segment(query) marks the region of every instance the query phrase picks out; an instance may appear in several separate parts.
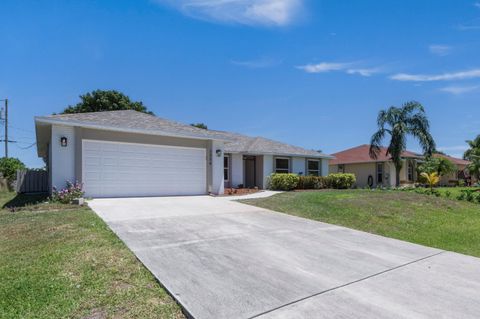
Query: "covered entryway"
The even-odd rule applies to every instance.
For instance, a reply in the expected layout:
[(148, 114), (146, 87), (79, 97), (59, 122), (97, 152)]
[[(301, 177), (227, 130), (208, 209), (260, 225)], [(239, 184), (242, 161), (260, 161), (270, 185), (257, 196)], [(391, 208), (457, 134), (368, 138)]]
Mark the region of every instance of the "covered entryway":
[(188, 195), (207, 194), (207, 178), (206, 149), (200, 148), (181, 147), (160, 145), (113, 142), (88, 140), (83, 140), (82, 147), (82, 176), (86, 197), (122, 197), (145, 196)]

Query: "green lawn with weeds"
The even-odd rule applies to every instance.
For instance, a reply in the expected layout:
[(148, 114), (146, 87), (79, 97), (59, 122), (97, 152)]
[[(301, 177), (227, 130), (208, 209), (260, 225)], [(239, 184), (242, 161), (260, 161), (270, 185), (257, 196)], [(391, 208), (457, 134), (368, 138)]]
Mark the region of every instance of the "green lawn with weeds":
[(317, 191), (286, 192), (267, 198), (243, 200), (241, 202), (297, 216), (356, 229), (424, 245), (480, 257), (480, 208), (478, 204), (415, 193), (390, 190), (322, 190)]
[(0, 318), (184, 318), (180, 308), (158, 283), (153, 276), (135, 257), (99, 217), (94, 214), (89, 208), (56, 204), (47, 204), (45, 196), (16, 196), (12, 193), (1, 193), (0, 198), (3, 208), (0, 213)]

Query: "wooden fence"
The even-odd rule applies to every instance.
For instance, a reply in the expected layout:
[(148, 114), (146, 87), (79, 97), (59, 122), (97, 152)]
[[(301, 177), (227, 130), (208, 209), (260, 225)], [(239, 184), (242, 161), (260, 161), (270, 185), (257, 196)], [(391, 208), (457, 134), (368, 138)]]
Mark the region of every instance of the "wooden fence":
[(17, 177), (15, 185), (15, 189), (17, 193), (48, 193), (48, 171), (24, 170), (17, 170)]

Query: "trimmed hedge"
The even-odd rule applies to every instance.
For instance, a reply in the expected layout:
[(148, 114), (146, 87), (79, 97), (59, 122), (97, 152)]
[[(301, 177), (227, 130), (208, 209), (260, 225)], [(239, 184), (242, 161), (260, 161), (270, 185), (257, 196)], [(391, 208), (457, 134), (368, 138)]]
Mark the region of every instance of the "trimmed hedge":
[(299, 177), (297, 174), (293, 174), (289, 173), (290, 174), (280, 173), (274, 173), (269, 176), (268, 181), (268, 188), (274, 190), (290, 191), (294, 189), (298, 186), (299, 181)]
[(328, 182), (328, 184), (330, 188), (339, 189), (348, 189), (352, 187), (356, 182), (356, 178), (354, 174), (346, 173), (337, 173), (335, 174), (330, 174), (327, 176)]
[(339, 189), (347, 189), (352, 187), (355, 183), (356, 179), (354, 174), (331, 174), (325, 177), (323, 176), (299, 176), (295, 174), (274, 173), (269, 176), (268, 181), (268, 188), (272, 190), (278, 190), (289, 191), (295, 189), (324, 189), (328, 188)]
[(299, 182), (297, 188), (298, 189), (324, 189), (328, 187), (328, 181), (326, 177), (320, 176), (299, 176)]

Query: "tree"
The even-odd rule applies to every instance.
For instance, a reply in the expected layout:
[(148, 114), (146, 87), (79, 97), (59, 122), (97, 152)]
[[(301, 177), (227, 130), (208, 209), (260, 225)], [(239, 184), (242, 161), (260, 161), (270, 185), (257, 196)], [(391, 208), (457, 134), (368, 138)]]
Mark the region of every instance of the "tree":
[(143, 102), (131, 101), (129, 97), (122, 93), (114, 90), (95, 90), (80, 96), (81, 101), (74, 106), (69, 106), (61, 113), (64, 114), (93, 112), (110, 111), (121, 110), (133, 110), (153, 115), (153, 112), (149, 111), (143, 104)]
[(207, 125), (203, 123), (192, 123), (191, 126), (203, 129), (206, 129), (204, 130), (208, 129)]
[(466, 150), (464, 154), (464, 159), (472, 161), (472, 159), (476, 156), (480, 156), (480, 134), (473, 140), (468, 140), (465, 142), (469, 145), (469, 149)]
[(449, 160), (445, 158), (439, 157), (428, 157), (427, 160), (418, 167), (419, 172), (423, 172), (430, 173), (436, 172), (439, 176), (443, 176), (453, 172), (457, 169), (455, 165)]
[(438, 183), (440, 179), (437, 173), (435, 172), (430, 173), (422, 172), (421, 175), (427, 182), (429, 184), (430, 188), (430, 189), (433, 193), (433, 187)]
[(396, 186), (400, 186), (400, 173), (402, 166), (402, 160), (401, 155), (406, 150), (407, 136), (412, 136), (417, 139), (424, 152), (427, 156), (431, 156), (435, 148), (435, 143), (429, 131), (429, 122), (426, 116), (424, 108), (420, 103), (414, 101), (405, 103), (402, 107), (396, 107), (392, 106), (386, 110), (379, 111), (377, 122), (378, 130), (372, 135), (370, 144), (370, 156), (376, 160), (381, 150), (381, 144), (384, 138), (388, 135), (390, 136), (390, 141), (388, 146), (386, 155), (390, 155), (395, 167), (396, 173)]
[(17, 170), (27, 169), (26, 168), (25, 164), (18, 159), (16, 158), (8, 157), (10, 158), (2, 157), (4, 158), (0, 158), (0, 172), (7, 181), (8, 182), (8, 186), (11, 187), (13, 183), (16, 179), (16, 174)]
[(470, 175), (474, 176), (477, 180), (478, 181), (480, 181), (480, 156), (473, 155), (469, 157), (471, 162), (466, 168)]

